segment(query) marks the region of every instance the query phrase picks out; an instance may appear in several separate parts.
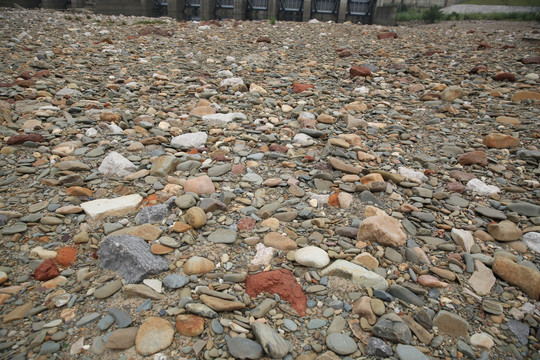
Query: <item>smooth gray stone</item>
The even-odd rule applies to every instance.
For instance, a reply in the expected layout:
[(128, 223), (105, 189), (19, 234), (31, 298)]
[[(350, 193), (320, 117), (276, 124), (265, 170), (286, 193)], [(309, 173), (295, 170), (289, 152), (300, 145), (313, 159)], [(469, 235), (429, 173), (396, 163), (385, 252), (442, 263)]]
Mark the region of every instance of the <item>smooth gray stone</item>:
[[(213, 332), (218, 335), (222, 334), (224, 332), (224, 328), (223, 327), (220, 323), (218, 319), (213, 319), (211, 322), (211, 327)], [(262, 348), (261, 349), (262, 351)]]
[(515, 203), (512, 203), (507, 206), (509, 210), (516, 212), (521, 215), (529, 217), (536, 217), (540, 216), (540, 206), (531, 203), (523, 202), (519, 202)]
[(108, 328), (114, 324), (115, 320), (113, 316), (109, 314), (99, 320), (97, 325), (100, 330), (103, 331), (107, 330)]
[(231, 170), (232, 166), (231, 164), (223, 164), (219, 165), (216, 165), (209, 168), (207, 172), (208, 176), (213, 177), (215, 177), (223, 175), (227, 173)]
[(191, 303), (193, 302), (185, 304), (185, 308), (190, 312), (203, 317), (210, 318), (215, 318), (218, 316), (217, 312), (216, 312), (206, 305), (205, 304), (197, 303)]
[(295, 331), (298, 329), (298, 325), (292, 320), (288, 319), (283, 319), (284, 326), (289, 330), (294, 332)]
[(462, 340), (458, 340), (457, 346), (457, 350), (459, 351), (471, 359), (476, 359), (476, 356), (470, 346), (463, 341)]
[(387, 290), (387, 292), (391, 294), (393, 296), (409, 303), (413, 304), (417, 306), (424, 306), (424, 301), (419, 297), (411, 291), (400, 285), (391, 285)]
[(101, 267), (116, 271), (125, 278), (127, 283), (136, 283), (141, 281), (151, 275), (155, 275), (163, 271), (169, 270), (169, 263), (165, 258), (152, 254), (150, 250), (150, 245), (142, 239), (138, 237), (126, 235), (108, 236), (101, 243), (98, 252), (99, 259), (101, 260)]
[(318, 329), (326, 325), (327, 323), (327, 321), (322, 319), (312, 319), (308, 322), (307, 327), (310, 330)]
[(377, 197), (370, 192), (366, 190), (360, 193), (360, 200), (365, 203), (370, 202), (374, 204), (383, 209), (387, 208), (387, 205), (384, 203)]
[(19, 233), (26, 231), (28, 227), (26, 223), (20, 222), (18, 222), (13, 225), (2, 229), (2, 234), (7, 235), (9, 235)]
[(214, 212), (218, 210), (225, 211), (228, 209), (227, 205), (224, 203), (216, 199), (208, 198), (204, 198), (200, 200), (199, 207), (204, 210), (202, 211), (209, 212)]
[(436, 220), (436, 217), (431, 213), (418, 211), (414, 211), (410, 214), (414, 217), (418, 219), (423, 222), (430, 223)]
[(455, 195), (451, 195), (447, 200), (446, 198), (445, 203), (453, 206), (457, 206), (463, 208), (467, 208), (469, 204), (469, 201), (460, 196)]
[(256, 338), (263, 348), (266, 354), (273, 358), (282, 358), (286, 356), (289, 351), (290, 344), (286, 341), (271, 327), (269, 325), (257, 322), (255, 322), (250, 326)]
[(398, 344), (396, 348), (396, 354), (400, 360), (429, 360), (429, 357), (424, 354), (419, 350), (413, 346), (409, 345)]
[(407, 344), (411, 342), (412, 338), (412, 334), (409, 328), (402, 320), (399, 316), (393, 313), (389, 313), (380, 317), (377, 322), (372, 328), (372, 332), (375, 336), (394, 342), (404, 343)]
[(327, 330), (327, 334), (336, 333), (341, 333), (346, 326), (347, 324), (345, 320), (342, 316), (339, 315), (335, 317), (334, 318), (331, 323)]
[(227, 337), (227, 345), (229, 352), (234, 358), (239, 359), (252, 359), (254, 360), (263, 358), (264, 354), (262, 346), (256, 342), (252, 340), (246, 338), (238, 337)]
[(174, 274), (170, 274), (163, 278), (162, 282), (164, 286), (170, 289), (177, 289), (183, 287), (188, 283), (189, 283), (189, 278), (185, 276)]
[(357, 351), (358, 347), (355, 340), (349, 336), (344, 334), (333, 333), (326, 336), (326, 344), (330, 350), (340, 355), (348, 355), (353, 353)]
[(102, 336), (98, 336), (94, 338), (93, 339), (92, 344), (89, 350), (90, 350), (90, 352), (96, 355), (101, 355), (105, 350), (105, 343)]
[(228, 229), (217, 229), (217, 230), (213, 232), (208, 236), (208, 240), (214, 243), (219, 244), (230, 244), (235, 242), (237, 237), (237, 233), (235, 231)]
[(95, 290), (93, 294), (95, 298), (101, 299), (106, 298), (112, 295), (122, 288), (122, 281), (120, 280), (115, 280), (106, 284)]
[(113, 317), (116, 322), (116, 326), (119, 328), (124, 328), (129, 327), (132, 323), (133, 322), (131, 316), (126, 312), (118, 308), (113, 308), (109, 309), (109, 314)]
[(397, 251), (394, 249), (390, 247), (386, 247), (384, 257), (389, 260), (395, 263), (401, 263), (403, 262), (403, 258), (401, 254)]
[(196, 205), (197, 201), (194, 196), (193, 196), (189, 194), (185, 194), (176, 198), (175, 201), (176, 206), (181, 209), (188, 209)]
[(169, 207), (164, 204), (157, 204), (159, 205), (150, 206), (142, 208), (140, 212), (136, 215), (135, 220), (135, 224), (140, 225), (150, 223), (160, 223), (168, 216), (169, 212)]
[(265, 297), (250, 313), (253, 317), (258, 318), (264, 317), (268, 311), (275, 307), (276, 303), (277, 303), (274, 299), (266, 298)]
[(506, 215), (501, 211), (491, 208), (483, 206), (478, 206), (473, 210), (477, 213), (483, 216), (484, 216), (497, 220), (503, 220), (507, 219)]
[(87, 314), (82, 317), (76, 324), (77, 327), (82, 327), (92, 323), (96, 321), (101, 318), (101, 314), (96, 312), (88, 314)]
[(528, 344), (528, 338), (530, 330), (528, 325), (527, 325), (522, 322), (515, 320), (509, 320), (507, 324), (508, 327), (518, 340), (524, 346)]
[(115, 231), (122, 229), (124, 226), (120, 224), (116, 223), (104, 223), (103, 226), (103, 230), (106, 236), (107, 235), (108, 235)]
[(48, 342), (43, 343), (40, 349), (39, 354), (42, 355), (52, 354), (58, 352), (60, 349), (60, 344), (56, 342), (50, 341), (46, 341)]
[(181, 244), (177, 242), (177, 240), (168, 236), (163, 236), (158, 239), (158, 240), (160, 244), (173, 248), (178, 248), (182, 245)]
[(366, 351), (367, 355), (374, 356), (378, 358), (387, 358), (393, 355), (392, 347), (388, 345), (385, 341), (376, 337), (371, 337), (366, 347)]

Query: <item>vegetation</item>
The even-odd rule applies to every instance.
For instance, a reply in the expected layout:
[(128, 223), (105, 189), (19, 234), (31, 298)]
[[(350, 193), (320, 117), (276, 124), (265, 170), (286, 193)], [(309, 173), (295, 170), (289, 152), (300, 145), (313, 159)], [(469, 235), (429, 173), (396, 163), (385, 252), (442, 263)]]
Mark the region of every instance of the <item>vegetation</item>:
[(540, 0), (465, 0), (459, 4), (470, 5), (493, 5), (516, 6), (540, 6)]
[(269, 20), (271, 25), (275, 25), (276, 21), (276, 17), (272, 15), (272, 16), (269, 17)]
[(147, 25), (162, 24), (166, 24), (167, 22), (163, 20), (142, 20), (134, 23), (136, 25)]
[(540, 12), (528, 12), (488, 13), (470, 13), (460, 14), (453, 12), (450, 14), (444, 14), (439, 7), (433, 6), (429, 8), (412, 8), (405, 6), (401, 6), (398, 10), (396, 17), (396, 22), (422, 21), (431, 23), (440, 21), (482, 20), (502, 20), (525, 21), (540, 21)]

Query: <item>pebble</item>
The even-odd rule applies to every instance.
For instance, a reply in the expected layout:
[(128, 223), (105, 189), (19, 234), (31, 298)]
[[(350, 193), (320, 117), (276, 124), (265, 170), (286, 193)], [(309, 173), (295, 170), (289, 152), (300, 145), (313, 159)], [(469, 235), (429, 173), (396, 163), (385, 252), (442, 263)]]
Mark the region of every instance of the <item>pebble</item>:
[(346, 355), (354, 353), (358, 349), (355, 339), (354, 341), (351, 337), (344, 334), (333, 333), (326, 336), (326, 344), (330, 350), (340, 355)]
[(174, 335), (174, 330), (169, 321), (161, 318), (153, 317), (148, 317), (141, 325), (137, 333), (135, 340), (135, 345), (137, 352), (141, 355), (145, 356), (154, 354), (169, 347), (173, 341)]

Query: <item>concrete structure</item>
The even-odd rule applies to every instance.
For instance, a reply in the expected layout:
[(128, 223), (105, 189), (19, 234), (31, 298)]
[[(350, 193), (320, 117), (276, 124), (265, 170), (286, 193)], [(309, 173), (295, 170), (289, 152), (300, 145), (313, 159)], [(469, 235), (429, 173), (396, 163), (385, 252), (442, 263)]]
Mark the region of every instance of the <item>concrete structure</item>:
[(36, 8), (40, 6), (41, 2), (41, 0), (0, 0), (0, 7), (11, 7), (11, 8), (15, 7), (15, 3), (19, 5), (24, 8)]

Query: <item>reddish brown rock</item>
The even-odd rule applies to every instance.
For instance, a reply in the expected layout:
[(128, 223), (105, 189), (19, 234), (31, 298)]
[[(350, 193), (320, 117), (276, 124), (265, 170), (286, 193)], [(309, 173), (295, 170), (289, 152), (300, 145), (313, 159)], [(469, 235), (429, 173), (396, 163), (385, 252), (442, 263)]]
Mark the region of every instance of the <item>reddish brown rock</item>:
[(387, 39), (398, 38), (398, 37), (397, 33), (393, 32), (384, 32), (386, 33), (381, 33), (377, 35), (378, 39)]
[(60, 272), (57, 266), (52, 259), (49, 259), (44, 261), (34, 270), (33, 277), (38, 280), (42, 281), (46, 281), (54, 278), (60, 275)]
[(459, 164), (464, 165), (471, 165), (478, 164), (476, 165), (486, 166), (487, 164), (487, 157), (484, 151), (471, 151), (473, 152), (466, 153), (461, 155), (457, 160)]
[(441, 281), (437, 278), (435, 276), (429, 275), (422, 275), (418, 277), (418, 283), (423, 286), (430, 288), (443, 288), (448, 286), (450, 285), (446, 283)]
[(338, 57), (342, 58), (344, 57), (348, 57), (352, 56), (353, 52), (350, 50), (346, 49), (342, 49), (342, 50), (338, 52)]
[(448, 182), (445, 187), (448, 191), (456, 193), (462, 193), (465, 191), (466, 187), (462, 183), (456, 182)]
[(272, 151), (278, 152), (284, 154), (288, 152), (289, 148), (285, 146), (277, 144), (276, 145), (275, 143), (270, 145), (269, 149)]
[(470, 74), (474, 74), (485, 73), (487, 72), (487, 66), (483, 65), (479, 65), (474, 67), (469, 71)]
[(271, 39), (268, 37), (260, 37), (255, 41), (258, 43), (262, 42), (264, 43), (268, 43), (268, 44), (272, 43)]
[(122, 121), (122, 116), (123, 115), (109, 112), (103, 112), (102, 114), (101, 112), (99, 119), (100, 121), (111, 122), (118, 122)]
[(463, 171), (457, 170), (453, 170), (449, 172), (449, 176), (459, 181), (469, 181), (476, 178), (476, 177), (474, 174)]
[(536, 301), (540, 300), (540, 272), (526, 266), (518, 264), (509, 259), (502, 257), (496, 257), (492, 267), (493, 272), (507, 282), (518, 287), (529, 296)]
[(78, 186), (73, 186), (66, 189), (66, 195), (69, 196), (85, 196), (90, 197), (93, 195), (93, 191), (87, 188), (82, 187)]
[(266, 292), (279, 295), (281, 299), (288, 301), (293, 308), (302, 316), (305, 316), (307, 298), (301, 287), (296, 281), (291, 271), (284, 269), (280, 269), (266, 272), (263, 272), (247, 277), (245, 281), (246, 293), (252, 297), (256, 297), (260, 292)]
[(45, 142), (45, 141), (44, 137), (40, 134), (26, 134), (22, 135), (18, 135), (12, 136), (8, 139), (7, 144), (8, 145), (16, 145), (21, 144), (28, 141), (39, 142)]
[(485, 49), (490, 49), (491, 47), (492, 46), (488, 44), (483, 42), (484, 43), (480, 43), (477, 48), (478, 50)]
[(200, 335), (204, 330), (204, 318), (195, 315), (189, 314), (182, 314), (177, 316), (175, 323), (176, 330), (182, 335), (191, 337)]
[(166, 37), (170, 36), (170, 34), (167, 30), (156, 27), (152, 25), (150, 25), (143, 28), (139, 31), (139, 35), (142, 36), (153, 34), (160, 36)]
[(350, 78), (353, 78), (359, 76), (367, 77), (368, 76), (372, 76), (371, 70), (369, 68), (362, 66), (352, 66), (349, 71), (350, 73)]
[(536, 100), (540, 101), (540, 92), (526, 91), (518, 91), (513, 95), (512, 100), (517, 102), (525, 100)]
[(238, 230), (251, 230), (255, 227), (256, 223), (256, 221), (252, 218), (248, 217), (244, 217), (240, 219), (239, 219), (237, 223), (237, 226)]
[(57, 263), (61, 265), (63, 267), (67, 267), (72, 264), (75, 260), (76, 259), (77, 251), (75, 248), (71, 247), (64, 247), (57, 252), (57, 255), (56, 259)]
[(198, 194), (205, 194), (209, 195), (215, 193), (215, 187), (212, 181), (209, 176), (205, 175), (192, 178), (187, 180), (184, 186), (184, 192), (194, 192)]
[(534, 56), (536, 57), (530, 57), (524, 58), (520, 61), (524, 64), (540, 64), (540, 56)]
[(312, 84), (308, 84), (294, 83), (293, 86), (293, 91), (296, 93), (300, 93), (309, 89), (313, 89), (315, 88)]
[(483, 141), (483, 144), (489, 148), (506, 149), (512, 148), (516, 147), (520, 145), (520, 141), (516, 138), (512, 136), (507, 134), (497, 133), (491, 133), (486, 136)]
[(497, 74), (493, 77), (494, 80), (499, 81), (504, 81), (515, 82), (517, 79), (515, 75), (511, 73), (506, 72), (502, 72)]

